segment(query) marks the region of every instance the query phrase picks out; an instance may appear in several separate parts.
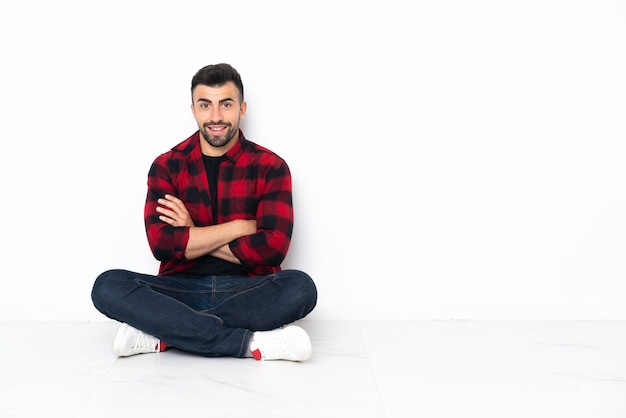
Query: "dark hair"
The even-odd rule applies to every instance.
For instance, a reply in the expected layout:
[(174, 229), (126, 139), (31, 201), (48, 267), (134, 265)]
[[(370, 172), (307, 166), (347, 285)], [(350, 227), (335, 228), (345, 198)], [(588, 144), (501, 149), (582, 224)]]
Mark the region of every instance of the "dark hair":
[(200, 69), (192, 78), (191, 89), (192, 95), (196, 85), (217, 86), (221, 86), (228, 82), (233, 82), (238, 89), (240, 102), (243, 102), (244, 96), (244, 90), (240, 75), (235, 68), (228, 64), (223, 63), (206, 66)]

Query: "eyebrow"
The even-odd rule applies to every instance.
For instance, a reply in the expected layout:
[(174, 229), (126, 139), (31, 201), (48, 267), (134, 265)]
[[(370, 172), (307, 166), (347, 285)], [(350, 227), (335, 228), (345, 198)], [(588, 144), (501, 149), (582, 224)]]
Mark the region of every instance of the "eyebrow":
[[(196, 102), (198, 103), (202, 102), (203, 103), (212, 103), (209, 99), (203, 98), (198, 98)], [(230, 98), (227, 98), (219, 100), (219, 103), (222, 104), (228, 102), (234, 102), (234, 99)]]

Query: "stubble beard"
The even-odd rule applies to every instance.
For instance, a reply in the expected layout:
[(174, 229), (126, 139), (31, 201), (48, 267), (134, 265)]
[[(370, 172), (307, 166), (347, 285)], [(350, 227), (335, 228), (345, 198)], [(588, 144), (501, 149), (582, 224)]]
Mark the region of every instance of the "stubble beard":
[(232, 126), (230, 123), (227, 130), (223, 136), (215, 136), (210, 133), (209, 128), (210, 124), (204, 124), (200, 130), (202, 136), (207, 143), (212, 146), (217, 148), (222, 147), (229, 143), (236, 135), (238, 132), (238, 126)]

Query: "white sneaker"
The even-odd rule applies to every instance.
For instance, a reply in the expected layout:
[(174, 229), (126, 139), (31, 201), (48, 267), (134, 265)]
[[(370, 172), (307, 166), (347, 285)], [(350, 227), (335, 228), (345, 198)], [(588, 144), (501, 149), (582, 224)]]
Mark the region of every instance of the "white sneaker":
[(258, 331), (253, 333), (253, 337), (250, 344), (250, 349), (253, 355), (256, 360), (278, 360), (305, 361), (311, 356), (312, 352), (311, 342), (308, 335), (304, 329), (294, 325), (290, 325), (285, 327), (269, 331)]
[(145, 353), (155, 353), (160, 351), (161, 345), (160, 340), (154, 337), (136, 329), (125, 323), (119, 328), (114, 340), (112, 350), (115, 355), (120, 356), (128, 356)]

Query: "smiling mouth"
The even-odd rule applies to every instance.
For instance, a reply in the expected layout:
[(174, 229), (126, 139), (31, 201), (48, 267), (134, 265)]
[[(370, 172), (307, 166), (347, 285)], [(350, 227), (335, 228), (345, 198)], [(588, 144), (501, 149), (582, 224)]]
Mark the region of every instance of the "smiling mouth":
[(212, 125), (207, 124), (205, 127), (209, 132), (217, 134), (221, 133), (227, 130), (228, 129), (228, 125)]

